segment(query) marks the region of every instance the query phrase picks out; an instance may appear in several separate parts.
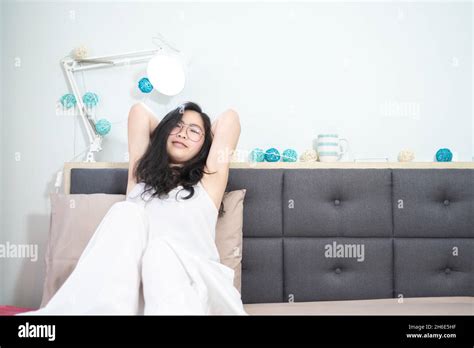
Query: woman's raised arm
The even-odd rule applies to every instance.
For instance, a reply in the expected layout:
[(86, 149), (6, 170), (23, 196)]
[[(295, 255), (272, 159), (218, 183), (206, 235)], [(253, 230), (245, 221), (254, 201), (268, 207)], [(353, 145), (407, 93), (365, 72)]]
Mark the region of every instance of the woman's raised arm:
[(148, 147), (150, 140), (150, 136), (159, 123), (156, 117), (151, 110), (144, 103), (136, 103), (130, 109), (128, 117), (128, 141), (129, 163), (127, 190), (127, 194), (131, 191), (136, 184), (136, 179), (133, 173), (137, 160), (142, 156)]
[(209, 176), (207, 180), (209, 184), (207, 188), (213, 198), (215, 196), (216, 205), (219, 206), (226, 188), (228, 178), (230, 163), (233, 154), (237, 146), (241, 131), (240, 118), (237, 112), (233, 109), (229, 109), (224, 112), (213, 122), (211, 130), (213, 137), (213, 141), (207, 158), (206, 165), (208, 171), (218, 172)]

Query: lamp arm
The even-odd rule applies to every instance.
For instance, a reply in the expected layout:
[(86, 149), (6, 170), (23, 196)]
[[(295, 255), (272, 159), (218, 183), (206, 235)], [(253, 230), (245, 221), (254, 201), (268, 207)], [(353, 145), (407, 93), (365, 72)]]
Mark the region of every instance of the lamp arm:
[(112, 66), (127, 65), (133, 63), (137, 63), (146, 61), (153, 57), (160, 49), (150, 49), (152, 50), (137, 51), (129, 52), (121, 54), (104, 56), (100, 56), (90, 57), (83, 59), (77, 61), (86, 65), (79, 65), (75, 64), (76, 60), (70, 59), (65, 61), (72, 63), (71, 68), (72, 72), (79, 71), (88, 70)]
[(80, 115), (87, 133), (90, 143), (93, 143), (96, 135), (97, 135), (95, 129), (91, 124), (90, 120), (87, 116), (84, 110), (84, 105), (81, 98), (80, 93), (69, 65), (68, 62), (63, 62), (63, 66), (73, 93), (75, 95), (79, 108)]

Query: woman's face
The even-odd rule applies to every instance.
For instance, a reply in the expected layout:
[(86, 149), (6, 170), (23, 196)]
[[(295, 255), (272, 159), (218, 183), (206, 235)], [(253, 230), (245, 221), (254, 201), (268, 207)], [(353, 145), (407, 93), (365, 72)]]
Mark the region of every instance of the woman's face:
[[(201, 115), (197, 112), (190, 110), (186, 110), (183, 115), (181, 121), (177, 124), (181, 125), (181, 128), (178, 126), (173, 129), (168, 137), (167, 144), (167, 150), (170, 160), (170, 164), (174, 164), (181, 165), (191, 159), (199, 153), (204, 142), (205, 137), (204, 130), (204, 124)], [(175, 143), (180, 142), (184, 144), (184, 146)]]

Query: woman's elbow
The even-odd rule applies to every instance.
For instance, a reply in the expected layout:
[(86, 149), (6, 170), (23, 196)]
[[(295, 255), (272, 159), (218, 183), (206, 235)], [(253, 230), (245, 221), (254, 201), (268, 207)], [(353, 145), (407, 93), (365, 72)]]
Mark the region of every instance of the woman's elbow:
[(234, 117), (238, 119), (239, 118), (239, 114), (238, 113), (235, 109), (231, 108), (230, 108), (226, 110), (226, 113), (230, 115), (232, 115), (232, 117)]
[(233, 109), (229, 109), (225, 111), (224, 115), (223, 115), (225, 120), (230, 123), (232, 123), (236, 125), (240, 128), (240, 117), (238, 113)]
[(240, 134), (241, 127), (240, 124), (240, 119), (239, 115), (234, 109), (228, 109), (222, 113), (216, 120), (213, 124), (213, 135), (219, 130), (224, 131), (234, 130), (232, 131)]

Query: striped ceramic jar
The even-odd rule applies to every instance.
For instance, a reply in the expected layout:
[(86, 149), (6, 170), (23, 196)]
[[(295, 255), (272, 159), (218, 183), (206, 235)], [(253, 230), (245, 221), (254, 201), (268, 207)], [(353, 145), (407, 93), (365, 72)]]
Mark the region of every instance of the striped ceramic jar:
[[(347, 152), (348, 148), (348, 141), (343, 138), (339, 138), (338, 134), (319, 134), (317, 140), (317, 150), (320, 162), (332, 162), (339, 161), (343, 155)], [(345, 142), (346, 146), (341, 145)]]

